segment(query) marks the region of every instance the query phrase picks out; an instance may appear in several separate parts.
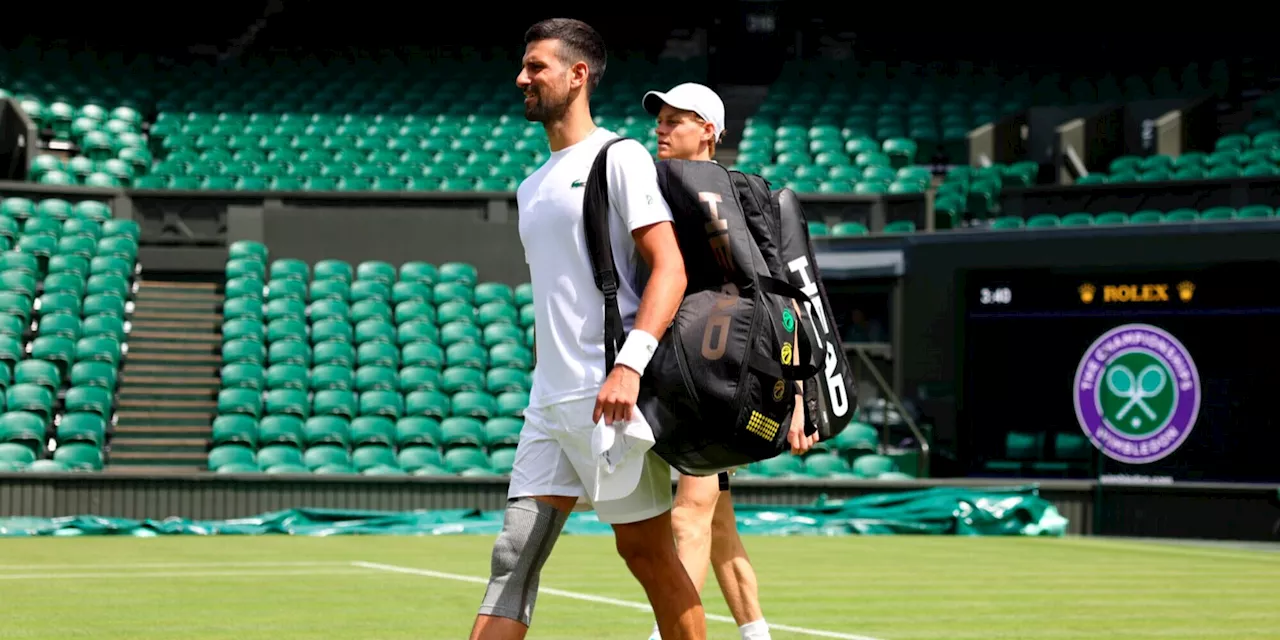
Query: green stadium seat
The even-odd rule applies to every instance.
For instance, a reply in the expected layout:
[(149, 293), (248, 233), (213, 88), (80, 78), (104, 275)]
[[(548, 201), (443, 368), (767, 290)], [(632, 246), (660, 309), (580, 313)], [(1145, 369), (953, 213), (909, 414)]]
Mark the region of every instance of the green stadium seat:
[(853, 477), (852, 469), (848, 461), (838, 455), (831, 453), (812, 453), (803, 459), (804, 465), (804, 474), (821, 478), (844, 477)]
[(256, 449), (258, 445), (258, 424), (252, 415), (236, 414), (235, 413), (218, 415), (214, 420), (212, 426), (211, 443), (215, 448), (221, 445), (232, 444), (240, 444), (252, 449)]
[(384, 444), (371, 444), (356, 447), (352, 454), (352, 465), (361, 473), (377, 467), (394, 467), (398, 464), (394, 450), (391, 446)]
[(233, 465), (244, 467), (251, 467), (256, 470), (259, 466), (256, 457), (254, 448), (237, 443), (215, 446), (210, 450), (207, 462), (208, 469), (212, 471), (218, 471), (223, 468)]
[(303, 432), (304, 420), (296, 415), (277, 414), (263, 416), (258, 424), (257, 442), (263, 447), (278, 444), (290, 445), (296, 447), (301, 446), (304, 440)]
[(852, 466), (853, 474), (858, 477), (865, 478), (876, 478), (889, 473), (897, 471), (897, 466), (893, 459), (888, 457), (876, 454), (868, 454), (859, 457), (854, 460)]
[(1239, 209), (1238, 216), (1242, 219), (1252, 219), (1269, 218), (1275, 216), (1275, 210), (1267, 205), (1247, 205)]
[[(83, 443), (91, 445), (96, 452), (106, 443), (107, 431), (107, 420), (99, 413), (68, 412), (63, 415), (61, 422), (57, 426), (56, 437), (59, 442), (66, 444)], [(100, 457), (97, 464), (101, 465)]]
[(344, 416), (328, 414), (330, 415), (314, 415), (305, 421), (302, 428), (302, 437), (304, 444), (308, 447), (326, 443), (339, 445), (346, 449), (350, 444), (350, 419)]
[(1069, 213), (1061, 218), (1061, 226), (1089, 226), (1095, 223), (1094, 215), (1084, 212)]
[(1098, 215), (1095, 219), (1095, 224), (1102, 225), (1110, 225), (1125, 224), (1129, 222), (1129, 215), (1123, 212), (1106, 212)]
[(330, 473), (348, 471), (353, 471), (351, 453), (343, 446), (332, 444), (321, 444), (307, 447), (303, 455), (303, 464), (311, 471)]
[(444, 463), (445, 468), (455, 473), (463, 473), (474, 470), (490, 470), (489, 458), (480, 447), (463, 446), (445, 450)]
[(293, 472), (300, 468), (307, 471), (301, 451), (292, 445), (282, 444), (269, 444), (258, 449), (255, 456), (255, 461), (258, 466), (269, 473), (273, 471), (280, 472)]
[(1036, 214), (1027, 219), (1026, 224), (1027, 228), (1055, 228), (1062, 225), (1062, 220), (1057, 214)]

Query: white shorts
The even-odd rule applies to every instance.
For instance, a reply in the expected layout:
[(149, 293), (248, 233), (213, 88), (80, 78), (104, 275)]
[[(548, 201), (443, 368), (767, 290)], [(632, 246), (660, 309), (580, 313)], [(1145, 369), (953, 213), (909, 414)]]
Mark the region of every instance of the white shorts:
[(588, 505), (595, 510), (599, 521), (610, 524), (623, 524), (645, 520), (669, 511), (674, 503), (669, 465), (653, 452), (646, 452), (643, 457), (629, 459), (622, 464), (642, 464), (636, 488), (624, 498), (593, 503), (596, 462), (591, 450), (591, 436), (595, 425), (591, 419), (596, 399), (592, 397), (527, 410), (511, 473), (508, 498), (535, 496), (565, 496), (579, 498), (579, 505)]

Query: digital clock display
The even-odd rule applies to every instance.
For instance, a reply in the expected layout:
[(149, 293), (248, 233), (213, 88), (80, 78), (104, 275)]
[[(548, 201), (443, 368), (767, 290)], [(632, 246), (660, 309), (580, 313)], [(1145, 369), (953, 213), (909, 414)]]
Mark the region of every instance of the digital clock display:
[(979, 291), (979, 303), (985, 305), (1006, 305), (1012, 303), (1012, 290), (1008, 287), (982, 287)]

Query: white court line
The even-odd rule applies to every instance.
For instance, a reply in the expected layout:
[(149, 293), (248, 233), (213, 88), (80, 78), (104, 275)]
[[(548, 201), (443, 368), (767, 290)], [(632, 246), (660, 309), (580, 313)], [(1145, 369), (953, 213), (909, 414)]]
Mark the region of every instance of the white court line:
[[(369, 569), (487, 585), (488, 579), (484, 578), (378, 563), (355, 561), (351, 565)], [(538, 590), (539, 594), (548, 594), (601, 604), (606, 604), (643, 611), (651, 614), (652, 610), (649, 604), (575, 592), (540, 586)], [(771, 630), (786, 631), (800, 634), (844, 640), (882, 640), (874, 637), (806, 628), (780, 624), (770, 621), (769, 626)], [(711, 621), (736, 623), (733, 617), (707, 613), (705, 618)]]
[(86, 570), (109, 569), (144, 569), (148, 568), (161, 569), (186, 568), (279, 567), (290, 567), (349, 566), (349, 563), (332, 561), (326, 562), (236, 562), (170, 562), (95, 564), (26, 564), (0, 565), (0, 571), (15, 570), (59, 569), (79, 569)]
[(0, 581), (11, 580), (49, 580), (72, 579), (127, 579), (150, 578), (195, 578), (218, 577), (274, 577), (324, 575), (362, 575), (362, 573), (340, 568), (288, 571), (218, 571), (196, 572), (183, 571), (177, 572), (122, 572), (100, 573), (42, 573), (20, 574), (0, 574)]

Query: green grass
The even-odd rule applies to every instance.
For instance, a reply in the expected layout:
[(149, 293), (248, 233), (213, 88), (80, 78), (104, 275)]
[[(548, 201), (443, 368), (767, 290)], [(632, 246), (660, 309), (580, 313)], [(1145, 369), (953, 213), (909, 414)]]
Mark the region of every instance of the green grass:
[[(1280, 633), (1280, 552), (1082, 539), (912, 537), (746, 538), (759, 575), (765, 614), (774, 623), (889, 640), (998, 640), (1275, 639)], [(182, 639), (291, 640), (307, 638), (377, 640), (466, 638), (484, 584), (352, 566), (360, 561), (478, 577), (487, 576), (491, 538), (477, 536), (292, 538), (264, 537), (69, 538), (8, 539), (0, 542), (0, 638)], [(614, 553), (611, 537), (562, 537), (544, 574), (543, 587), (641, 603), (645, 597)], [(652, 623), (648, 612), (613, 604), (595, 604), (544, 592), (529, 638), (645, 640)], [(712, 577), (705, 598), (709, 614), (728, 614)], [(738, 638), (732, 623), (710, 620), (708, 638)], [(781, 640), (818, 637), (775, 629), (772, 637)]]

